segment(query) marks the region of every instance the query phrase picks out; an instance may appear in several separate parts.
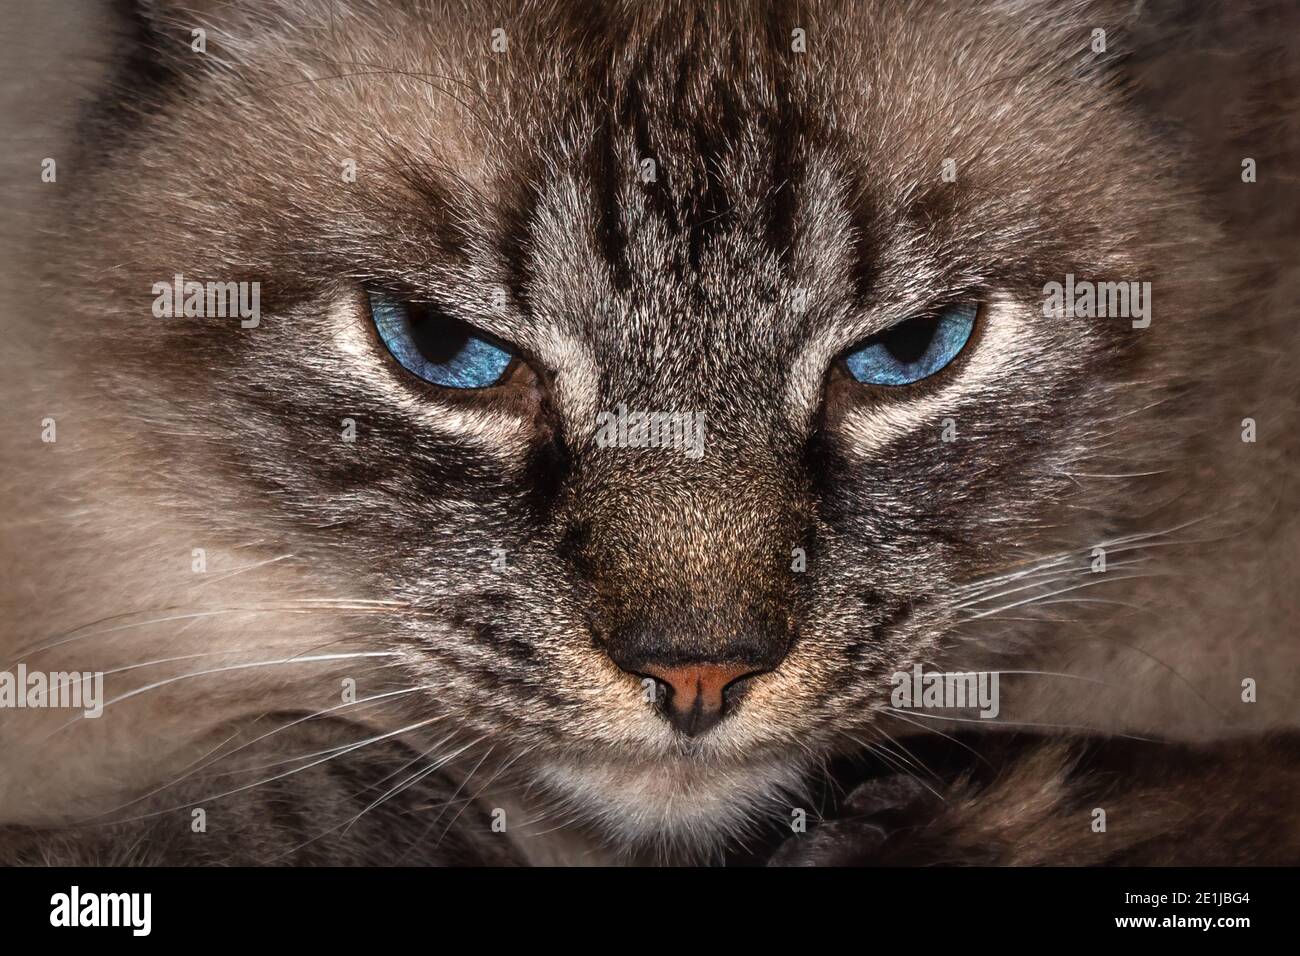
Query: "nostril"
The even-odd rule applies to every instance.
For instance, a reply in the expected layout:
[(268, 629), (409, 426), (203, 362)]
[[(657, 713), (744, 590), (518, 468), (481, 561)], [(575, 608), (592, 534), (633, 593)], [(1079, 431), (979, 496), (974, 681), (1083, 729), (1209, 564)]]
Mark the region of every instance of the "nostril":
[(643, 665), (637, 672), (656, 679), (666, 686), (669, 694), (665, 714), (676, 729), (689, 736), (699, 735), (716, 725), (725, 714), (728, 688), (760, 673), (765, 669), (742, 663), (697, 663), (672, 666)]

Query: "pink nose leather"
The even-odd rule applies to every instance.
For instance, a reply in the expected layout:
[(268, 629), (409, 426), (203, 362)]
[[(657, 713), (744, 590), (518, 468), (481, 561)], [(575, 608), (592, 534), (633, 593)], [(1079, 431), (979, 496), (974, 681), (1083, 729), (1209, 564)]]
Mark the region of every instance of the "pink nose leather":
[(713, 727), (721, 718), (724, 704), (723, 692), (732, 683), (757, 672), (751, 666), (740, 664), (694, 664), (674, 667), (647, 667), (644, 672), (667, 685), (670, 689), (669, 716), (675, 727), (691, 737)]

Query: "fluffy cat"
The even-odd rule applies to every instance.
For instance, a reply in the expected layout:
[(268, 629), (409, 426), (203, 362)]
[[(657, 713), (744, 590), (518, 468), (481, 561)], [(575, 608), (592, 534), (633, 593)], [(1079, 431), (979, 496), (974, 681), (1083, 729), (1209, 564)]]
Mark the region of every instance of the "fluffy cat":
[[(1296, 724), (1295, 355), (1295, 15), (1283, 5), (1070, 3), (455, 3), (278, 0), (188, 4), (163, 0), (123, 12), (110, 47), (87, 73), (75, 134), (35, 136), (21, 168), (35, 239), (6, 277), (5, 666), (104, 672), (109, 701), (98, 720), (53, 709), (0, 710), (0, 856), (19, 861), (450, 863), (700, 862), (779, 843), (771, 862), (1295, 862), (1300, 853), (1292, 796), (1299, 769)], [(491, 388), (457, 389), (421, 382), (389, 354), (371, 316), (377, 301), (408, 302), (466, 322), (516, 356)], [(970, 339), (948, 367), (902, 388), (860, 382), (843, 357), (894, 327), (969, 302), (980, 308)], [(1000, 674), (1000, 714), (992, 719), (898, 708), (893, 675), (913, 669)], [(1044, 288), (1067, 279), (1150, 283), (1150, 321), (1045, 315)], [(618, 408), (699, 416), (704, 454), (604, 445), (597, 417)], [(154, 315), (150, 304), (173, 279), (258, 284), (258, 321)], [(837, 760), (880, 759), (842, 800), (820, 798)], [(936, 735), (960, 732), (959, 747), (927, 760)], [(56, 182), (36, 181), (45, 155), (59, 160)], [(813, 832), (789, 833), (802, 810)]]

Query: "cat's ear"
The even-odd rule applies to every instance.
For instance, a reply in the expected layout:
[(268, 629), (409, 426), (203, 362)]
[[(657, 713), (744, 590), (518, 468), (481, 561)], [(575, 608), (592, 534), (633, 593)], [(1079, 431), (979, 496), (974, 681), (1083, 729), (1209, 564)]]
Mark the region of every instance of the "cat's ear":
[(1190, 159), (1186, 173), (1199, 178), (1206, 193), (1232, 193), (1234, 203), (1259, 202), (1266, 208), (1273, 201), (1261, 187), (1243, 195), (1236, 187), (1267, 168), (1276, 174), (1300, 164), (1300, 42), (1300, 4), (1290, 0), (1085, 0), (1065, 5), (1057, 0), (1006, 0), (998, 7), (1042, 42), (1042, 51), (1059, 77), (1068, 72), (1070, 81), (1095, 84), (1116, 92), (1152, 137), (1168, 142), (1171, 153)]
[(1200, 104), (1251, 99), (1258, 94), (1261, 81), (1271, 84), (1279, 78), (1295, 79), (1300, 63), (1300, 45), (1294, 41), (1300, 26), (1300, 5), (1291, 0), (1079, 0), (1065, 5), (1056, 0), (1002, 0), (993, 8), (1012, 18), (1028, 35), (1040, 37), (1043, 55), (1054, 58), (1073, 73), (1075, 79), (1122, 86), (1137, 102), (1158, 108), (1162, 102), (1172, 115)]
[[(1160, 0), (1142, 4), (1127, 26), (1118, 60), (1109, 68), (1120, 71), (1125, 98), (1154, 135), (1168, 137), (1180, 154), (1195, 160), (1189, 164), (1207, 193), (1230, 196), (1233, 208), (1258, 203), (1261, 217), (1278, 198), (1269, 194), (1300, 161), (1300, 19), (1300, 5), (1291, 0)], [(1243, 182), (1258, 187), (1243, 191)]]
[(329, 4), (301, 4), (286, 0), (134, 0), (134, 15), (141, 37), (149, 51), (161, 64), (188, 74), (201, 72), (206, 68), (228, 68), (262, 39), (292, 30), (328, 14), (334, 8)]
[(1072, 33), (1072, 41), (1082, 54), (1072, 60), (1076, 76), (1120, 86), (1134, 104), (1177, 123), (1193, 123), (1209, 114), (1240, 113), (1253, 105), (1280, 106), (1278, 95), (1294, 95), (1300, 74), (1300, 46), (1295, 39), (1300, 28), (1300, 5), (1290, 0), (1082, 0), (1064, 14), (1057, 0), (1021, 0), (1022, 7), (1033, 7), (1045, 21), (1055, 17)]
[(135, 15), (153, 36), (163, 42), (158, 51), (165, 55), (171, 51), (172, 42), (189, 47), (193, 32), (223, 32), (248, 20), (251, 5), (229, 0), (134, 0)]
[(134, 0), (134, 4), (140, 16), (157, 28), (235, 28), (251, 25), (273, 26), (277, 23), (290, 23), (313, 18), (313, 10), (329, 6), (324, 3), (317, 5), (299, 3), (294, 0)]

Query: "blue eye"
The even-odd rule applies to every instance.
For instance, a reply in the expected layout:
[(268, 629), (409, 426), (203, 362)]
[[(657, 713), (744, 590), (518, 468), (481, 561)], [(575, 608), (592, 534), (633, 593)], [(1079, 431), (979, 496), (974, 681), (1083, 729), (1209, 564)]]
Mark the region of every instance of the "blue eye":
[(970, 339), (978, 310), (978, 304), (971, 303), (951, 306), (935, 317), (921, 317), (900, 323), (864, 342), (845, 358), (846, 367), (856, 380), (868, 384), (898, 386), (911, 384), (935, 374), (953, 361)]
[(445, 387), (463, 389), (487, 388), (499, 382), (512, 362), (511, 352), (489, 341), (468, 324), (441, 314), (437, 310), (412, 303), (405, 303), (379, 293), (369, 293), (371, 313), (380, 337), (395, 359), (406, 369), (426, 381)]

